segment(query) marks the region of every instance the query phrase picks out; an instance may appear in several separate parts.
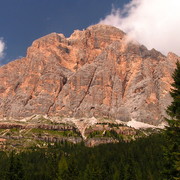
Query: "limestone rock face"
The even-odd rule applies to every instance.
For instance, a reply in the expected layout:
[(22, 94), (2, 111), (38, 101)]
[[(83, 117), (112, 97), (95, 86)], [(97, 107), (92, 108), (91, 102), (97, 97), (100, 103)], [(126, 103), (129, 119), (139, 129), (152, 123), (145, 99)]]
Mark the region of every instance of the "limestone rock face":
[(169, 93), (172, 81), (171, 75), (174, 70), (176, 61), (180, 58), (173, 53), (169, 53), (167, 57), (154, 49), (149, 51), (146, 47), (134, 42), (128, 42), (126, 34), (115, 27), (103, 25), (94, 25), (82, 31), (76, 30), (69, 38), (65, 38), (63, 34), (52, 33), (33, 42), (32, 46), (28, 48), (26, 57), (13, 61), (6, 65), (0, 67), (0, 118), (15, 118), (19, 119), (37, 114), (52, 116), (81, 117), (102, 117), (118, 119), (124, 121), (134, 120), (156, 125), (160, 123), (165, 115), (165, 108), (170, 104), (171, 100)]

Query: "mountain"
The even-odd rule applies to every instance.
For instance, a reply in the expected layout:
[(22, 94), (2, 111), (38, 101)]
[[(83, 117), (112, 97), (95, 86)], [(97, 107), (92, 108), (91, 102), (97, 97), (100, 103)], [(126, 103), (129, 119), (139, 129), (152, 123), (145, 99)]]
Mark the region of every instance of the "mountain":
[(117, 119), (123, 121), (138, 121), (150, 124), (157, 125), (161, 123), (165, 114), (165, 108), (170, 104), (171, 100), (169, 93), (172, 81), (171, 75), (175, 67), (176, 60), (180, 58), (173, 53), (169, 53), (167, 57), (154, 49), (150, 50), (136, 42), (132, 42), (125, 33), (115, 27), (104, 25), (93, 25), (82, 31), (76, 30), (68, 39), (62, 34), (52, 33), (34, 41), (31, 47), (28, 48), (26, 57), (14, 61), (0, 67), (0, 119), (21, 119), (35, 115), (45, 115), (51, 117), (91, 117)]

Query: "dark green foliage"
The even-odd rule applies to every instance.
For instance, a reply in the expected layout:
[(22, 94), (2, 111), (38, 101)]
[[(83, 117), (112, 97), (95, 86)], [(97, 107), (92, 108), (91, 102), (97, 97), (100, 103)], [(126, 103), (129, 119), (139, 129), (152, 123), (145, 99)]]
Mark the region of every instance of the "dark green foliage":
[(172, 180), (176, 179), (180, 179), (180, 64), (178, 61), (177, 63), (177, 67), (174, 72), (173, 75), (174, 83), (172, 84), (173, 88), (170, 93), (173, 99), (172, 103), (171, 104), (167, 109), (167, 113), (170, 117), (171, 118), (165, 120), (168, 122), (168, 127), (166, 127), (165, 136), (166, 134), (167, 142), (168, 142), (166, 147), (165, 148), (165, 158), (166, 162), (164, 171), (165, 179)]
[[(174, 81), (173, 85), (172, 83), (173, 90), (172, 88), (170, 93), (173, 99), (173, 101), (169, 107), (168, 106), (167, 112), (170, 117), (174, 120), (180, 120), (180, 62), (177, 62), (177, 67), (174, 72), (172, 76)], [(168, 125), (173, 125), (175, 124), (171, 124), (171, 122), (169, 122), (170, 124)], [(178, 123), (179, 123), (179, 121), (175, 122)]]
[(53, 146), (49, 145), (48, 148), (39, 148), (35, 147), (19, 153), (15, 152), (9, 154), (9, 153), (0, 152), (0, 179), (3, 180), (17, 179), (34, 180), (105, 180), (161, 180), (162, 178), (160, 172), (163, 167), (163, 158), (162, 147), (165, 143), (162, 135), (153, 135), (146, 138), (142, 138), (135, 141), (127, 142), (122, 142), (115, 144), (106, 144), (95, 147), (86, 147), (83, 143), (74, 145), (67, 142), (60, 143)]
[(9, 167), (8, 157), (6, 153), (2, 151), (0, 151), (0, 176), (2, 180), (8, 179), (5, 177), (7, 177), (8, 165)]
[(61, 158), (58, 163), (58, 169), (57, 178), (58, 180), (65, 179), (69, 179), (68, 176), (68, 165), (65, 155), (64, 157), (64, 153), (61, 157)]
[(24, 172), (22, 163), (22, 159), (21, 156), (19, 156), (15, 155), (15, 152), (14, 151), (10, 154), (9, 161), (10, 159), (8, 171), (7, 174), (7, 176), (9, 180), (23, 180), (24, 178)]

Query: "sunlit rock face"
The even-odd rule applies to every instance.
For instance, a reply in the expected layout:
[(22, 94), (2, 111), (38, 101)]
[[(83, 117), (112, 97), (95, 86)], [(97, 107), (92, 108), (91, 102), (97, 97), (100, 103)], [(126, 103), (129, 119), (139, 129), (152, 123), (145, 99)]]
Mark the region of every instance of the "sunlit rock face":
[(104, 25), (94, 25), (82, 31), (76, 30), (69, 38), (65, 38), (63, 34), (52, 33), (34, 41), (27, 51), (27, 56), (0, 67), (0, 118), (14, 118), (19, 119), (37, 114), (52, 116), (79, 117), (103, 117), (117, 119), (124, 121), (134, 120), (156, 125), (160, 124), (165, 114), (165, 108), (170, 104), (171, 100), (169, 93), (172, 81), (171, 75), (174, 70), (176, 61), (180, 58), (173, 53), (169, 53), (167, 57), (155, 50), (150, 50), (136, 42), (129, 41), (125, 33), (115, 27)]

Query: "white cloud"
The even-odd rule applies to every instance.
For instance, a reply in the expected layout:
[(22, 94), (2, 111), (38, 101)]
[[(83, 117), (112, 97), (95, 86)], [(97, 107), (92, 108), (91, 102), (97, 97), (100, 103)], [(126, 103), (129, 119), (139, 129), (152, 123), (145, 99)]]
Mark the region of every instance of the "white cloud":
[(0, 58), (1, 60), (4, 56), (5, 44), (5, 42), (3, 40), (3, 38), (0, 38)]
[(160, 51), (165, 54), (171, 51), (179, 55), (180, 55), (180, 9), (179, 11), (180, 5), (180, 0), (132, 0), (129, 4), (125, 5), (123, 9), (118, 9), (112, 8), (111, 14), (107, 16), (98, 23), (102, 24), (106, 24), (111, 25), (117, 27), (122, 30), (129, 34), (129, 36), (135, 39), (146, 46), (150, 49), (154, 48)]

